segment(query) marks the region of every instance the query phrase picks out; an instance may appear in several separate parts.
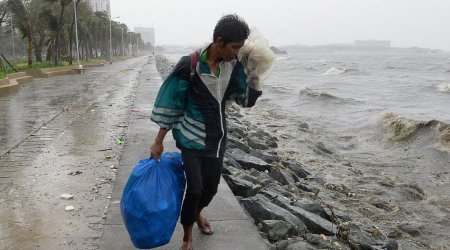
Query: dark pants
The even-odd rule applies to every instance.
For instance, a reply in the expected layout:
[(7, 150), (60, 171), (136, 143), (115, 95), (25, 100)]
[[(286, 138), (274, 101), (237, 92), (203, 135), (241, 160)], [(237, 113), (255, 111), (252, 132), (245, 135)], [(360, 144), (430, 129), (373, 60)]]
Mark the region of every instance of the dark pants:
[(218, 185), (220, 181), (221, 171), (223, 160), (223, 156), (218, 158), (211, 158), (203, 157), (195, 153), (184, 151), (182, 151), (182, 157), (187, 183), (186, 193), (184, 199), (181, 212), (181, 224), (185, 226), (191, 225), (195, 222), (197, 213), (210, 204), (217, 191)]

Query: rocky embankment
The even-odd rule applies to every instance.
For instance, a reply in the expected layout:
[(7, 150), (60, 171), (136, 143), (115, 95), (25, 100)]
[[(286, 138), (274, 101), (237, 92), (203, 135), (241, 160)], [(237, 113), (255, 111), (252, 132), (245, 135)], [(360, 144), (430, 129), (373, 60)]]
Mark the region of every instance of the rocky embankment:
[[(277, 137), (272, 134), (258, 128), (245, 119), (237, 105), (233, 105), (227, 109), (229, 135), (227, 143), (227, 153), (224, 161), (223, 176), (235, 195), (239, 202), (250, 215), (261, 232), (273, 245), (275, 249), (398, 249), (398, 244), (393, 240), (389, 240), (380, 234), (369, 233), (352, 223), (351, 215), (346, 214), (321, 200), (319, 193), (323, 185), (330, 185), (314, 178), (309, 172), (307, 165), (280, 157), (277, 152)], [(324, 154), (333, 154), (322, 145), (316, 148)], [(305, 129), (308, 129), (308, 124), (304, 124)], [(337, 190), (341, 187), (333, 187)], [(347, 195), (352, 196), (351, 191)]]
[(158, 53), (155, 57), (156, 61), (156, 66), (158, 70), (158, 71), (163, 79), (166, 79), (169, 74), (170, 74), (174, 67), (175, 66), (174, 63), (170, 62), (167, 58), (159, 54)]
[[(257, 125), (245, 118), (240, 107), (232, 104), (227, 110), (228, 131), (227, 150), (224, 161), (223, 176), (241, 205), (252, 218), (260, 231), (275, 249), (398, 249), (398, 244), (392, 236), (387, 237), (373, 225), (369, 231), (360, 227), (353, 222), (352, 215), (335, 207), (331, 203), (321, 199), (321, 191), (326, 192), (332, 190), (351, 197), (356, 195), (343, 185), (333, 184), (311, 175), (307, 165), (289, 158), (281, 156), (278, 148), (279, 138), (275, 133), (259, 129)], [(157, 56), (157, 67), (163, 78), (169, 74), (173, 66), (163, 56)], [(321, 143), (315, 143), (313, 151), (317, 154), (332, 158), (334, 153)], [(308, 123), (298, 124), (305, 132), (310, 130)]]

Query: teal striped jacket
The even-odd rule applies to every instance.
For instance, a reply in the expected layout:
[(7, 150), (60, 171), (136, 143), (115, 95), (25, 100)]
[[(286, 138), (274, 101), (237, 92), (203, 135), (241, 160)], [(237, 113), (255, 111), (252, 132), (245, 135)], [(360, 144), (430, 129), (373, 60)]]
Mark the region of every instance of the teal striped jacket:
[[(254, 105), (257, 99), (262, 93), (250, 87), (247, 83), (247, 77), (243, 65), (236, 59), (232, 61), (219, 63), (220, 73), (219, 77), (212, 74), (208, 65), (200, 59), (197, 63), (195, 74), (191, 78), (191, 56), (186, 56), (181, 58), (171, 73), (163, 83), (159, 91), (152, 111), (151, 120), (163, 128), (171, 130), (178, 149), (196, 151), (206, 157), (222, 157), (225, 150), (227, 132), (225, 116), (225, 101), (234, 101), (244, 107), (250, 107)], [(197, 51), (199, 59), (202, 52), (207, 48)]]

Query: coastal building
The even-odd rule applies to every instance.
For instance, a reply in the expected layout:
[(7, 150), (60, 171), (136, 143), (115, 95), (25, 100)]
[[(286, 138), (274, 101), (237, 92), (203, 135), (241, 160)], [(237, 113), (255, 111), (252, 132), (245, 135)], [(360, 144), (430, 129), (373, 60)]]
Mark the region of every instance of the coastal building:
[(391, 46), (391, 41), (387, 40), (358, 40), (354, 41), (354, 47), (359, 48), (390, 48)]
[(134, 30), (135, 33), (140, 33), (141, 35), (142, 40), (143, 38), (144, 43), (146, 43), (150, 42), (153, 47), (155, 46), (155, 30), (154, 28), (140, 27), (135, 27)]
[(89, 0), (89, 4), (94, 12), (101, 11), (103, 11), (107, 13), (109, 17), (110, 13), (110, 9), (111, 11), (110, 5), (110, 1), (108, 0)]

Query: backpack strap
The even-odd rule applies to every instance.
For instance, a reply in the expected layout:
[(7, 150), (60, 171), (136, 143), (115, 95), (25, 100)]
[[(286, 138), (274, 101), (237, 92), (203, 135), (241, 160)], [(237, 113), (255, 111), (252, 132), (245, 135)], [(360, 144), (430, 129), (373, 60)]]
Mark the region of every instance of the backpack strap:
[(198, 52), (197, 50), (193, 52), (190, 56), (191, 56), (191, 60), (190, 75), (190, 79), (192, 80), (195, 74), (198, 61), (199, 55), (199, 50)]

